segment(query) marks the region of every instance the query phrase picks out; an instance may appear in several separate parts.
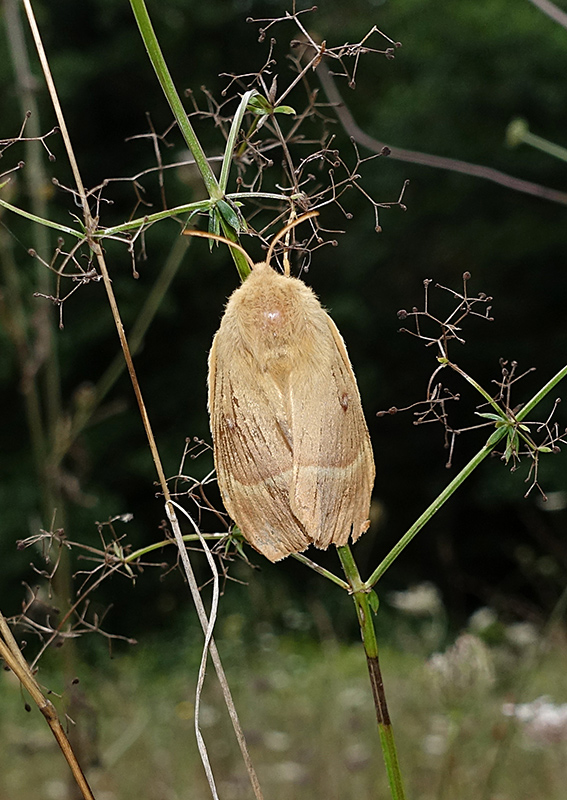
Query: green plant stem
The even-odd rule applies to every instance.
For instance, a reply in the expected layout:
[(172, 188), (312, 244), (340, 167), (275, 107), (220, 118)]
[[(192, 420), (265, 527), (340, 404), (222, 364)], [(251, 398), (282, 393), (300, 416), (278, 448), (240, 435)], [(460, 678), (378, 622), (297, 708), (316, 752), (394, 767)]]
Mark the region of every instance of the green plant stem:
[[(168, 538), (143, 547), (132, 552), (127, 555), (110, 555), (96, 548), (69, 541), (69, 546), (77, 546), (96, 557), (108, 559), (112, 563), (118, 563), (126, 565), (132, 564), (147, 555), (170, 545), (177, 545), (173, 539)], [(309, 568), (331, 581), (344, 590), (351, 591), (348, 583), (300, 553), (296, 553), (292, 556)], [(226, 537), (226, 533), (213, 533), (209, 534), (201, 533), (199, 537), (197, 534), (186, 534), (181, 537), (185, 543), (191, 543), (198, 542), (202, 539), (208, 541), (220, 541)]]
[[(144, 0), (129, 0), (149, 57), (170, 107), (203, 179), (208, 194), (213, 203), (223, 198), (226, 187), (232, 155), (240, 121), (243, 117), (250, 93), (243, 97), (231, 129), (221, 168), (221, 185), (217, 180), (189, 120), (168, 69), (149, 17)], [(245, 279), (249, 272), (249, 267), (243, 254), (231, 248), (231, 253), (241, 279)], [(237, 242), (237, 234), (221, 219), (224, 235), (231, 241)]]
[[(348, 583), (328, 570), (322, 567), (301, 553), (292, 554), (295, 559), (306, 566), (334, 583), (342, 589), (349, 591), (351, 587)], [(169, 545), (175, 545), (175, 541), (169, 538), (151, 544), (132, 552), (122, 557), (116, 557), (118, 561), (123, 564), (130, 564), (155, 551), (160, 550)], [(226, 537), (226, 533), (216, 533), (206, 534), (202, 533), (201, 538), (208, 541), (218, 541)], [(200, 537), (195, 534), (187, 534), (182, 536), (183, 541), (186, 543), (198, 542)], [(93, 548), (87, 547), (83, 549), (96, 555), (103, 555), (102, 551)]]
[(191, 215), (196, 212), (201, 211), (209, 211), (212, 206), (212, 200), (201, 200), (158, 212), (120, 224), (107, 228), (102, 228), (98, 230), (94, 234), (96, 238), (101, 239), (117, 235), (124, 232), (135, 231), (141, 228), (162, 220), (167, 219), (184, 214)]
[[(173, 539), (168, 538), (139, 549), (122, 558), (119, 558), (120, 563), (130, 564), (150, 553), (170, 545), (177, 545)], [(202, 533), (201, 536), (205, 541), (217, 541), (224, 538), (227, 534), (206, 534)], [(200, 541), (198, 534), (186, 534), (181, 537), (186, 544)], [(95, 551), (100, 553), (102, 551)]]
[[(450, 367), (474, 387), (502, 419), (504, 421), (508, 421), (507, 415), (494, 399), (490, 395), (478, 382), (459, 367), (447, 359), (445, 364)], [(444, 359), (440, 359), (440, 361), (444, 361)]]
[[(0, 198), (0, 206), (1, 206), (31, 221), (56, 230), (62, 233), (68, 234), (80, 239), (84, 238), (84, 232), (76, 230), (67, 226), (57, 223), (45, 218), (19, 208)], [(0, 188), (8, 183), (6, 181)]]
[(333, 573), (317, 564), (302, 553), (295, 553), (291, 555), (297, 560), (320, 575), (326, 578), (345, 590), (350, 590), (350, 585)]
[[(212, 200), (202, 200), (165, 210), (139, 218), (108, 228), (100, 228), (92, 231), (92, 237), (98, 239), (109, 238), (124, 233), (146, 227), (158, 221), (182, 214), (191, 214), (197, 211), (208, 211), (212, 205)], [(64, 234), (71, 235), (80, 240), (85, 238), (85, 229), (76, 229), (50, 220), (17, 207), (0, 198), (0, 206), (1, 206), (31, 221), (58, 231)], [(272, 199), (283, 199), (278, 195), (271, 195)], [(8, 181), (0, 185), (1, 189)]]
[[(398, 556), (425, 525), (485, 458), (493, 451), (496, 446), (506, 434), (506, 428), (496, 428), (485, 445), (467, 464), (407, 531), (373, 572), (365, 584), (372, 587), (380, 578)], [(518, 423), (524, 420), (539, 403), (563, 378), (567, 377), (567, 364), (557, 372), (522, 408), (515, 416)]]
[(565, 365), (526, 403), (516, 415), (516, 420), (519, 422), (523, 421), (526, 417), (553, 388), (563, 379), (567, 376), (567, 365)]
[(528, 131), (523, 135), (523, 142), (547, 154), (559, 159), (567, 162), (567, 149), (555, 143), (549, 141), (542, 137), (541, 137)]
[(391, 792), (392, 800), (405, 800), (405, 794), (384, 687), (380, 668), (377, 642), (372, 613), (369, 601), (369, 588), (362, 581), (350, 549), (347, 545), (336, 548), (352, 593), (360, 628), (362, 641), (366, 655), (368, 670), (376, 713), (380, 740)]
[[(246, 94), (239, 109), (231, 130), (221, 169), (222, 186), (217, 180), (202, 148), (183, 106), (168, 69), (143, 0), (129, 0), (149, 57), (164, 93), (182, 134), (200, 172), (209, 196), (213, 203), (223, 198), (226, 186), (232, 153), (237, 133), (234, 123), (243, 116), (248, 99)], [(231, 248), (231, 253), (242, 280), (248, 275), (249, 268), (243, 254)], [(223, 230), (226, 237), (233, 241), (237, 241), (237, 237), (233, 230), (223, 223)]]
[[(250, 272), (250, 267), (244, 254), (235, 248), (230, 248), (230, 252), (241, 280), (244, 281)], [(221, 218), (221, 224), (225, 238), (233, 242), (238, 243), (238, 237), (234, 230)]]
[(366, 582), (367, 586), (372, 587), (380, 578), (417, 534), (479, 465), (494, 449), (500, 440), (505, 436), (506, 431), (503, 427), (495, 430), (485, 445), (467, 464), (421, 515), (396, 544), (374, 571)]
[[(98, 238), (103, 238), (138, 229), (158, 221), (183, 214), (192, 214), (196, 211), (209, 211), (214, 203), (210, 200), (201, 200), (158, 212), (114, 226), (96, 231), (94, 235)], [(251, 199), (255, 200), (262, 199), (289, 203), (290, 200), (296, 199), (296, 195), (286, 196), (282, 194), (267, 192), (236, 192), (226, 194), (224, 199), (236, 201)], [(0, 200), (0, 205), (4, 205), (17, 213), (21, 213), (19, 209), (9, 205)], [(35, 220), (45, 224), (49, 224), (53, 227), (59, 227), (54, 223), (42, 220)], [(77, 232), (69, 229), (74, 235), (79, 236)]]
[(222, 199), (222, 191), (186, 113), (168, 69), (143, 0), (129, 0), (150, 60), (181, 132), (200, 172), (210, 198), (215, 200)]
[[(209, 211), (213, 204), (211, 200), (201, 200), (158, 212), (107, 228), (100, 228), (92, 232), (93, 238), (99, 240), (112, 237), (124, 233), (146, 227), (156, 222), (184, 214), (190, 215), (197, 211)], [(0, 198), (0, 206), (40, 225), (51, 228), (65, 234), (71, 235), (78, 239), (85, 239), (85, 232), (50, 220), (22, 209)], [(290, 196), (267, 192), (238, 192), (225, 195), (227, 200), (263, 199), (289, 203), (292, 200), (296, 199), (294, 195)], [(0, 189), (9, 182), (0, 183)]]

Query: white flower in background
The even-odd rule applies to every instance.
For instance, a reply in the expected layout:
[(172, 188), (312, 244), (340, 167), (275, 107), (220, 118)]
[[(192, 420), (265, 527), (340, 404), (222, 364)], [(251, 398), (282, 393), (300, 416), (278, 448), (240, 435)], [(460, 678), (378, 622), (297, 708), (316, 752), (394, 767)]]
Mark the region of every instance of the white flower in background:
[(479, 636), (494, 643), (505, 643), (511, 646), (513, 650), (520, 651), (537, 645), (541, 639), (539, 630), (533, 623), (525, 621), (517, 622), (507, 625), (500, 622), (496, 612), (488, 607), (481, 607), (469, 617), (468, 629)]
[(468, 626), (470, 630), (477, 634), (482, 634), (493, 626), (498, 623), (498, 617), (495, 611), (488, 607), (481, 607), (474, 612), (469, 619)]
[(199, 722), (201, 727), (205, 728), (213, 726), (217, 723), (220, 717), (219, 711), (213, 706), (205, 704), (201, 704), (199, 716)]
[(404, 591), (398, 591), (390, 592), (388, 596), (388, 600), (391, 605), (402, 612), (415, 616), (427, 616), (437, 614), (443, 610), (443, 606), (441, 596), (437, 587), (432, 582), (423, 582)]
[(267, 748), (275, 752), (283, 752), (289, 749), (290, 745), (290, 737), (286, 732), (276, 731), (269, 731), (264, 734), (264, 742)]
[(448, 716), (444, 715), (434, 715), (431, 719), (429, 732), (425, 735), (422, 741), (422, 747), (425, 753), (431, 756), (442, 756), (447, 752), (450, 742), (451, 737), (454, 733), (454, 724)]
[(444, 653), (434, 653), (427, 662), (425, 667), (434, 684), (442, 696), (450, 702), (462, 699), (468, 699), (490, 688), (494, 682), (494, 670), (492, 656), (489, 649), (480, 638), (468, 633), (460, 635), (452, 647), (448, 648)]
[(368, 766), (372, 759), (372, 752), (366, 743), (361, 743), (359, 742), (348, 745), (344, 752), (344, 762), (347, 769), (352, 772), (361, 770)]
[(514, 717), (522, 725), (526, 739), (533, 743), (541, 745), (567, 741), (567, 704), (555, 705), (548, 696), (543, 696), (529, 703), (518, 704), (508, 703), (503, 705), (502, 712), (505, 716)]
[(505, 627), (505, 637), (508, 643), (520, 649), (530, 648), (539, 642), (539, 634), (536, 626), (529, 622), (517, 622)]
[(343, 708), (350, 709), (357, 709), (364, 708), (367, 706), (369, 699), (369, 689), (367, 685), (351, 685), (340, 691), (337, 696), (337, 701)]
[(308, 772), (306, 768), (298, 762), (290, 761), (285, 761), (272, 765), (269, 770), (269, 774), (274, 781), (280, 783), (302, 783), (306, 781), (308, 777)]

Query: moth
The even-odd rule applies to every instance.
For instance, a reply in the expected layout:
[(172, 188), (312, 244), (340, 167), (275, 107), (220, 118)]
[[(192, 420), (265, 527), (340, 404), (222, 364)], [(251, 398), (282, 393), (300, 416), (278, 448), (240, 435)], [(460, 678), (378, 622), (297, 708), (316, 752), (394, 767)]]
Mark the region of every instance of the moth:
[(229, 299), (209, 355), (208, 404), (218, 482), (225, 507), (250, 544), (273, 563), (312, 544), (325, 550), (330, 544), (346, 545), (351, 535), (354, 541), (369, 527), (368, 513), (375, 474), (373, 454), (356, 381), (341, 334), (311, 289), (302, 280), (290, 276), (287, 260), (285, 274), (277, 273), (269, 264), (274, 238), (266, 261), (252, 265), (251, 273)]

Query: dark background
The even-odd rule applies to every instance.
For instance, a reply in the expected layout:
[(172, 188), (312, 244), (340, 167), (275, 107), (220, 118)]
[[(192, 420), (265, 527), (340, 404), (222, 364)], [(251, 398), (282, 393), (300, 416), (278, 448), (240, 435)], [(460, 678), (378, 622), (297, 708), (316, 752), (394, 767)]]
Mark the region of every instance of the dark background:
[[(337, 245), (316, 251), (306, 277), (340, 327), (356, 372), (376, 454), (375, 523), (355, 551), (363, 576), (369, 573), (421, 512), (486, 440), (486, 431), (463, 433), (457, 440), (452, 470), (446, 469), (441, 426), (414, 426), (412, 412), (376, 419), (376, 411), (423, 400), (436, 355), (416, 339), (398, 333), (397, 309), (421, 305), (425, 277), (460, 291), (463, 271), (471, 271), (470, 292), (493, 295), (493, 323), (475, 319), (465, 322), (466, 345), (454, 347), (453, 358), (488, 389), (500, 376), (499, 358), (519, 361), (519, 371), (538, 368), (515, 386), (514, 403), (523, 403), (565, 363), (566, 343), (565, 207), (483, 180), (381, 157), (362, 166), (363, 187), (376, 201), (395, 201), (406, 178), (405, 213), (398, 208), (381, 210), (382, 234), (375, 233), (372, 206), (353, 189), (342, 202), (354, 218), (347, 220), (331, 208), (320, 219), (327, 228), (342, 228)], [(504, 142), (509, 120), (524, 116), (534, 132), (562, 145), (567, 127), (564, 77), (567, 72), (567, 33), (525, 0), (457, 0), (443, 7), (420, 0), (348, 3), (330, 1), (300, 19), (329, 46), (360, 40), (373, 24), (403, 44), (392, 61), (371, 52), (361, 59), (355, 92), (339, 81), (337, 85), (361, 129), (390, 145), (479, 163), (562, 191), (567, 165), (527, 146), (511, 149)], [(565, 582), (566, 458), (561, 454), (542, 460), (539, 482), (555, 503), (546, 508), (536, 487), (525, 500), (527, 463), (514, 473), (496, 458), (483, 464), (395, 563), (381, 585), (387, 590), (430, 579), (440, 587), (454, 626), (480, 605), (491, 604), (506, 618), (544, 621), (554, 606)], [(159, 132), (172, 120), (143, 47), (129, 5), (122, 0), (54, 0), (35, 9), (86, 186), (93, 186), (108, 177), (130, 176), (154, 164), (150, 142), (124, 139), (147, 131), (146, 111)], [(206, 410), (206, 360), (225, 301), (239, 280), (227, 253), (193, 243), (135, 361), (167, 475), (177, 473), (186, 437), (209, 438)], [(77, 491), (61, 488), (56, 528), (64, 514), (66, 536), (98, 546), (97, 522), (130, 511), (135, 519), (119, 529), (135, 549), (162, 537), (163, 506), (156, 494), (154, 470), (128, 378), (123, 374), (104, 403), (108, 412), (84, 431), (63, 464)], [(178, 90), (192, 89), (203, 106), (202, 85), (217, 97), (228, 82), (221, 72), (255, 73), (265, 61), (268, 43), (258, 44), (258, 27), (245, 19), (283, 15), (286, 3), (166, 0), (147, 4)], [(18, 551), (15, 542), (51, 525), (35, 472), (21, 390), (17, 351), (4, 314), (0, 331), (0, 606), (7, 615), (19, 612), (25, 582), (38, 582), (29, 565), (33, 551)], [(61, 381), (61, 420), (76, 406), (78, 388), (95, 383), (119, 348), (102, 283), (84, 286), (64, 305), (64, 330), (55, 332)], [(227, 599), (256, 622), (286, 626), (286, 608), (326, 607), (343, 631), (338, 593), (326, 582), (290, 559), (274, 567), (248, 550), (260, 573), (238, 564), (232, 570), (251, 587), (229, 585)], [(100, 587), (94, 606), (113, 605), (106, 627), (128, 635), (174, 626), (187, 597), (179, 574), (146, 570), (134, 586), (118, 577)], [(134, 320), (180, 227), (168, 220), (152, 228), (146, 238), (147, 260), (139, 263), (140, 279), (134, 281), (127, 249), (109, 242), (107, 250), (114, 287), (127, 328)], [(25, 252), (32, 244), (31, 224), (2, 211), (3, 259), (9, 250), (16, 261), (31, 339), (36, 308), (37, 265)], [(22, 117), (3, 28), (0, 61), (2, 138), (17, 135)], [(115, 204), (103, 209), (105, 225), (129, 217), (135, 204), (131, 183), (117, 183), (109, 192)], [(463, 399), (453, 412), (454, 425), (473, 426), (477, 396), (453, 374), (446, 381)], [(286, 23), (273, 27), (281, 89), (291, 77), (286, 55), (297, 29)], [(176, 174), (168, 176), (168, 202), (172, 206), (203, 196), (197, 184)], [(49, 215), (67, 224), (75, 210), (69, 194), (49, 187)], [(58, 160), (44, 163), (49, 177), (72, 185), (61, 139), (48, 141)], [(207, 154), (222, 153), (223, 139), (210, 120), (196, 123)], [(55, 124), (46, 91), (37, 91), (43, 132)], [(202, 479), (213, 466), (210, 450), (185, 467)], [(336, 124), (336, 141), (345, 162), (356, 163), (346, 132)], [(23, 180), (13, 180), (10, 202), (30, 207)], [(178, 161), (184, 148), (175, 130), (164, 158)], [(24, 157), (21, 143), (4, 153), (3, 171)], [(446, 294), (432, 290), (431, 300), (440, 315), (450, 306)], [(148, 199), (160, 206), (155, 182), (144, 181)], [(561, 386), (534, 416), (544, 421)], [(338, 570), (335, 553), (316, 554), (320, 561)], [(301, 108), (301, 93), (286, 101)], [(32, 68), (43, 86), (35, 57)], [(170, 551), (156, 557), (174, 561)], [(562, 408), (556, 418), (566, 427)]]

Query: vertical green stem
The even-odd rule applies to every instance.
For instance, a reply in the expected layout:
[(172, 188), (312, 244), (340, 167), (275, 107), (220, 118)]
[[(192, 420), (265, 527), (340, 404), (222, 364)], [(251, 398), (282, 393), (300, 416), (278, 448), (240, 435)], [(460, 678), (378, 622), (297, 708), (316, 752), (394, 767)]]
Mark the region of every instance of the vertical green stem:
[(168, 69), (143, 0), (130, 0), (131, 6), (149, 57), (173, 114), (198, 167), (210, 198), (216, 200), (220, 199), (223, 193), (213, 172), (183, 106)]
[(405, 800), (405, 796), (402, 779), (387, 702), (380, 668), (377, 642), (372, 613), (369, 600), (369, 587), (362, 581), (351, 551), (348, 545), (337, 549), (345, 575), (351, 588), (358, 618), (362, 640), (366, 655), (370, 681), (376, 711), (379, 734), (391, 792), (393, 800)]
[[(129, 0), (149, 57), (180, 130), (195, 160), (210, 198), (215, 201), (222, 199), (225, 190), (232, 151), (232, 147), (224, 155), (222, 171), (222, 188), (215, 176), (183, 106), (162, 53), (145, 5), (144, 0)], [(230, 250), (242, 281), (249, 274), (249, 268), (243, 255), (235, 249)], [(237, 241), (237, 237), (233, 230), (222, 221), (223, 231), (226, 237), (232, 241)], [(242, 103), (239, 110), (242, 117), (244, 113), (246, 103)]]

